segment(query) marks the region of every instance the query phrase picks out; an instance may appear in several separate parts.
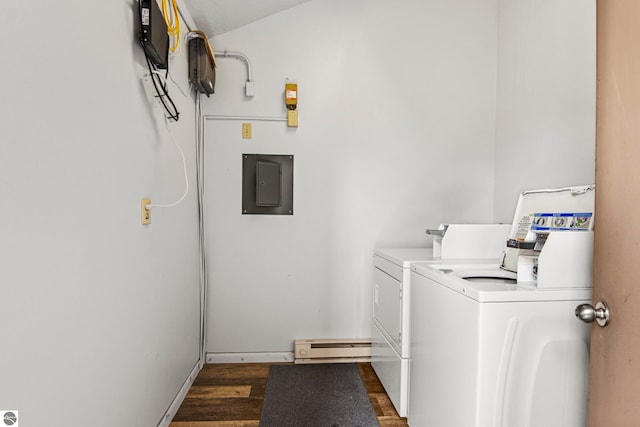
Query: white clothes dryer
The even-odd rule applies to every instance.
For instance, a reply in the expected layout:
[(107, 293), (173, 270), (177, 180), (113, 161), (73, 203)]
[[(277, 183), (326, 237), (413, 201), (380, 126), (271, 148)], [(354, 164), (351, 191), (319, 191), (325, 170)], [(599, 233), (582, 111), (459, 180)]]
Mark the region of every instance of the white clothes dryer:
[(410, 266), (412, 262), (432, 259), (432, 250), (425, 248), (387, 248), (374, 250), (373, 265), (372, 351), (371, 362), (373, 368), (384, 387), (398, 413), (402, 418), (407, 416), (409, 384), (409, 351), (410, 333), (409, 320), (410, 294), (411, 290), (410, 281)]
[(372, 354), (371, 363), (400, 417), (407, 417), (409, 410), (409, 375), (411, 331), (410, 320), (411, 292), (410, 267), (413, 262), (430, 260), (455, 259), (470, 257), (477, 259), (494, 259), (499, 257), (509, 232), (510, 225), (500, 224), (450, 224), (441, 226), (437, 244), (434, 239), (434, 249), (428, 248), (379, 248), (374, 251), (373, 264)]

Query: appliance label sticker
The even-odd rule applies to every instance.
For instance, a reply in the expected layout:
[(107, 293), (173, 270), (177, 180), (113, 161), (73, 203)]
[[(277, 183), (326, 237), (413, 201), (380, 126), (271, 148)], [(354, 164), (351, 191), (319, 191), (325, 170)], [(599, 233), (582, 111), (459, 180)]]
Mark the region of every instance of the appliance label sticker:
[(519, 241), (524, 241), (528, 233), (531, 228), (531, 225), (533, 221), (534, 216), (533, 215), (523, 216), (519, 222), (515, 239)]
[(0, 418), (2, 421), (0, 424), (2, 426), (6, 426), (19, 427), (18, 410), (0, 410)]
[(593, 213), (582, 212), (580, 213), (535, 213), (533, 216), (533, 223), (531, 226), (531, 231), (589, 231), (592, 227)]

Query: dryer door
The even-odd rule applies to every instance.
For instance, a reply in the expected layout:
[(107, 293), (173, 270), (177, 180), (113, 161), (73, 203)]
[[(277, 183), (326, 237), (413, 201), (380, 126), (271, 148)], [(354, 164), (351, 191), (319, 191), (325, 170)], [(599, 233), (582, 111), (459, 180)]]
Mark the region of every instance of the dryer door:
[(378, 268), (374, 268), (374, 304), (373, 311), (374, 319), (392, 345), (399, 354), (401, 354), (402, 330), (402, 282), (384, 272)]

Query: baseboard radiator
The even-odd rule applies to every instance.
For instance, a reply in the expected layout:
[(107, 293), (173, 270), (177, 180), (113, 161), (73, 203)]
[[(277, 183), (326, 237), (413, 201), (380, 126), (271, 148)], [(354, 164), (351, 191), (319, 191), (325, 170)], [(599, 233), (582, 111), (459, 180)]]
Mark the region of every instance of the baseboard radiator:
[(371, 359), (371, 339), (299, 339), (294, 341), (294, 361), (297, 364), (328, 363), (369, 362)]

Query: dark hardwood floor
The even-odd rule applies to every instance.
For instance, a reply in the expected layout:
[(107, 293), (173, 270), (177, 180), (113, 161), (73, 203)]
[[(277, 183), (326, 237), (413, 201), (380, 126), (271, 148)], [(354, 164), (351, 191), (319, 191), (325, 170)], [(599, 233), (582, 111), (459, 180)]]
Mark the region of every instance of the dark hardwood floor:
[[(263, 403), (270, 364), (207, 364), (199, 374), (169, 427), (258, 427)], [(358, 367), (364, 384), (381, 427), (408, 427), (406, 419), (399, 417), (374, 371), (369, 363), (359, 363)]]

